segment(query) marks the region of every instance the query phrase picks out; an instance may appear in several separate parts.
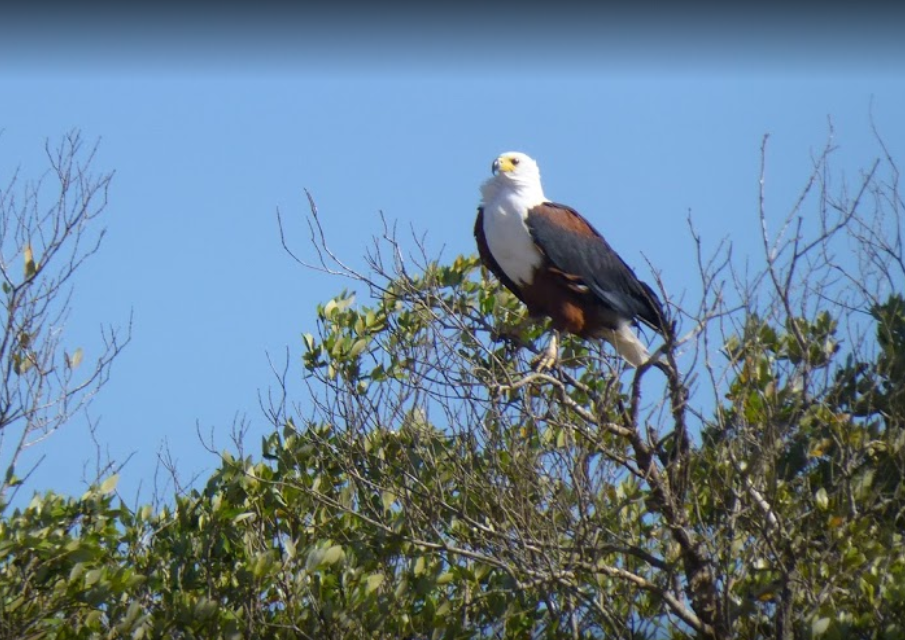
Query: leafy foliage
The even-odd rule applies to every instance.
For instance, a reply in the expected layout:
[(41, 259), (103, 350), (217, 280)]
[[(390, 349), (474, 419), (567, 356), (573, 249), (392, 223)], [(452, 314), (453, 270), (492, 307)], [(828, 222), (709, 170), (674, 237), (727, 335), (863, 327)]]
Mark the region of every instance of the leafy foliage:
[[(306, 364), (354, 387), (358, 406), (350, 407), (343, 424), (312, 421), (299, 429), (290, 421), (262, 442), (262, 461), (226, 455), (207, 485), (154, 514), (148, 506), (133, 512), (114, 501), (111, 481), (76, 500), (46, 494), (6, 519), (0, 528), (2, 631), (6, 637), (93, 637), (97, 635), (200, 638), (277, 637), (360, 638), (380, 628), (382, 637), (562, 636), (576, 626), (580, 637), (613, 631), (653, 637), (664, 618), (673, 619), (663, 599), (676, 575), (678, 552), (642, 478), (609, 470), (598, 444), (548, 384), (511, 389), (480, 429), (452, 431), (431, 423), (422, 412), (393, 407), (397, 422), (357, 428), (363, 400), (369, 391), (413, 374), (403, 359), (387, 360), (379, 341), (397, 339), (400, 324), (409, 323), (410, 344), (426, 325), (405, 305), (366, 307), (328, 303), (321, 310), (325, 340), (307, 339)], [(693, 459), (689, 526), (713, 550), (737, 634), (746, 637), (771, 636), (772, 613), (789, 590), (802, 632), (835, 637), (881, 628), (893, 636), (905, 629), (905, 548), (902, 539), (904, 437), (900, 420), (887, 421), (883, 409), (898, 390), (882, 378), (868, 397), (848, 380), (856, 373), (871, 379), (902, 366), (903, 346), (884, 348), (875, 364), (843, 361), (822, 399), (810, 399), (784, 364), (801, 365), (788, 348), (789, 334), (761, 324), (737, 347), (727, 348), (739, 368), (721, 411), (722, 431), (711, 428)], [(511, 301), (487, 285), (464, 278), (456, 288), (457, 301), (499, 296), (508, 314)], [(544, 405), (544, 420), (519, 422), (501, 408), (517, 398)], [(827, 318), (798, 325), (809, 341), (833, 339)], [(875, 313), (881, 335), (897, 335), (884, 320), (902, 323), (893, 300)], [(603, 438), (609, 458), (628, 455), (615, 434)], [(763, 438), (751, 443), (736, 436), (741, 424), (757, 426)], [(335, 348), (365, 333), (373, 350)], [(858, 396), (864, 409), (858, 417), (839, 408)], [(578, 403), (606, 391), (584, 387)], [(473, 261), (457, 262), (462, 276), (474, 271)], [(591, 370), (601, 388), (611, 384)]]

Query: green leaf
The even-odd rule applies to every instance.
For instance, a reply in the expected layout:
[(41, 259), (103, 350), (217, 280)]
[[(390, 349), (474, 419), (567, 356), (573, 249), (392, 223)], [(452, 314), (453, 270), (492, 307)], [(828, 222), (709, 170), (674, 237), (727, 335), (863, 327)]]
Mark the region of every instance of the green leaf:
[(364, 351), (368, 344), (369, 340), (365, 338), (360, 338), (353, 344), (348, 353), (349, 357), (356, 357)]
[(252, 574), (259, 579), (266, 575), (273, 565), (273, 551), (264, 551), (255, 556), (252, 566)]
[(84, 575), (86, 571), (86, 566), (84, 562), (76, 562), (70, 571), (69, 576), (69, 581), (74, 581)]
[(345, 554), (341, 545), (334, 545), (326, 550), (324, 553), (320, 564), (327, 566), (331, 565), (344, 559)]
[(256, 516), (255, 512), (250, 511), (242, 513), (233, 518), (233, 523), (236, 524)]
[(823, 511), (826, 511), (829, 505), (829, 501), (827, 492), (825, 488), (821, 487), (815, 494), (815, 501), (818, 508)]
[(385, 577), (383, 573), (377, 572), (371, 574), (366, 578), (365, 585), (365, 591), (366, 595), (369, 595), (383, 584)]
[(217, 603), (207, 598), (200, 598), (194, 608), (193, 617), (198, 620), (204, 620), (210, 618), (217, 611)]
[(99, 488), (100, 494), (107, 494), (113, 492), (116, 487), (118, 483), (119, 478), (119, 474), (113, 474), (102, 482)]
[(21, 484), (21, 480), (15, 475), (14, 470), (14, 465), (10, 464), (7, 469), (5, 476), (5, 481), (8, 486), (11, 487), (17, 486)]
[(306, 569), (310, 571), (316, 569), (320, 564), (323, 558), (324, 554), (324, 549), (312, 549), (309, 553), (306, 559)]
[(72, 355), (65, 354), (65, 361), (68, 368), (73, 369), (77, 368), (81, 362), (83, 358), (83, 350), (80, 346)]
[(874, 470), (869, 468), (856, 475), (853, 479), (852, 486), (855, 497), (861, 501), (870, 495), (874, 477)]
[(822, 618), (815, 618), (812, 624), (812, 635), (817, 636), (824, 634), (829, 627), (831, 620), (827, 617)]
[(33, 277), (37, 271), (37, 266), (33, 256), (33, 251), (30, 244), (26, 244), (23, 251), (24, 259), (24, 274), (26, 279)]
[(100, 579), (103, 573), (103, 569), (94, 569), (85, 573), (85, 586), (89, 587), (97, 583)]
[(89, 612), (85, 619), (85, 628), (95, 628), (101, 624), (103, 619), (103, 613), (98, 610), (94, 610)]

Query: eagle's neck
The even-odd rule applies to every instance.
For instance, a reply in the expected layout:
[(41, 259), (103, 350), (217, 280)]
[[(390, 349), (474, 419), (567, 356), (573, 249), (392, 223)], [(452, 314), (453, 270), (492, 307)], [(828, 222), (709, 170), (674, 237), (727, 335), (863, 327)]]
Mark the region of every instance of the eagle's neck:
[(525, 210), (547, 201), (539, 180), (528, 180), (518, 181), (495, 175), (481, 186), (482, 206), (488, 207), (505, 202), (516, 204)]
[(488, 247), (496, 262), (510, 280), (519, 285), (526, 285), (533, 282), (535, 269), (542, 263), (543, 257), (535, 245), (527, 224), (527, 219), (532, 208), (546, 201), (539, 184), (515, 183), (511, 179), (502, 184), (498, 176), (482, 185), (483, 230)]

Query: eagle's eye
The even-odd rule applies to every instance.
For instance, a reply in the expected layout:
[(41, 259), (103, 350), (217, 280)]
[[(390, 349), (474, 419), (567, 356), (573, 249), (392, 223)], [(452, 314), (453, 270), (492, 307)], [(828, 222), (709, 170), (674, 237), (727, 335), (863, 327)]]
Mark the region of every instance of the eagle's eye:
[(516, 157), (515, 157), (511, 159), (511, 161), (513, 165), (517, 165), (520, 163), (520, 159)]

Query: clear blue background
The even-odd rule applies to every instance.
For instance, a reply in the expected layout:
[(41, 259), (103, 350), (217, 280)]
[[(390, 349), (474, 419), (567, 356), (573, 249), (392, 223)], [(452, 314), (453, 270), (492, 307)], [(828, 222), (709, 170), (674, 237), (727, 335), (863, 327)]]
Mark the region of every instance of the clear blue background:
[[(849, 23), (838, 15), (831, 31), (805, 31), (763, 23), (726, 29), (710, 23), (686, 30), (663, 19), (650, 29), (642, 17), (624, 22), (588, 22), (516, 24), (497, 14), (491, 23), (461, 19), (438, 29), (436, 19), (382, 29), (334, 16), (315, 26), (296, 15), (263, 21), (248, 32), (237, 19), (202, 31), (161, 22), (72, 26), (62, 17), (7, 23), (0, 47), (0, 185), (18, 165), (26, 178), (44, 171), (43, 143), (78, 127), (87, 141), (102, 139), (94, 170), (115, 170), (103, 248), (78, 277), (66, 344), (96, 351), (100, 324), (125, 325), (134, 312), (133, 341), (115, 364), (110, 382), (89, 409), (111, 457), (129, 460), (118, 487), (126, 501), (150, 498), (160, 448), (167, 443), (184, 478), (205, 477), (219, 461), (200, 444), (195, 425), (226, 449), (233, 421), (245, 418), (251, 427), (247, 450), (256, 455), (260, 435), (271, 428), (259, 408), (259, 396), (275, 385), (267, 354), (280, 365), (289, 349), (291, 379), (300, 379), (301, 334), (313, 329), (316, 307), (350, 283), (299, 267), (281, 249), (275, 211), (283, 211), (294, 250), (313, 259), (304, 224), (307, 188), (319, 204), (330, 243), (338, 254), (360, 268), (372, 235), (381, 232), (379, 213), (426, 236), (429, 249), (448, 258), (475, 251), (471, 231), (479, 187), (500, 151), (523, 150), (539, 160), (548, 196), (582, 210), (644, 279), (650, 277), (644, 257), (656, 265), (674, 296), (695, 288), (697, 274), (686, 219), (691, 214), (709, 248), (728, 237), (742, 254), (760, 251), (756, 213), (761, 141), (768, 132), (767, 208), (778, 221), (791, 207), (833, 125), (836, 167), (853, 177), (882, 153), (871, 131), (871, 116), (894, 157), (905, 163), (905, 57), (886, 20), (876, 19), (858, 39), (844, 38)], [(96, 454), (82, 415), (31, 454), (47, 456), (17, 503), (41, 489), (81, 494), (84, 464)]]

